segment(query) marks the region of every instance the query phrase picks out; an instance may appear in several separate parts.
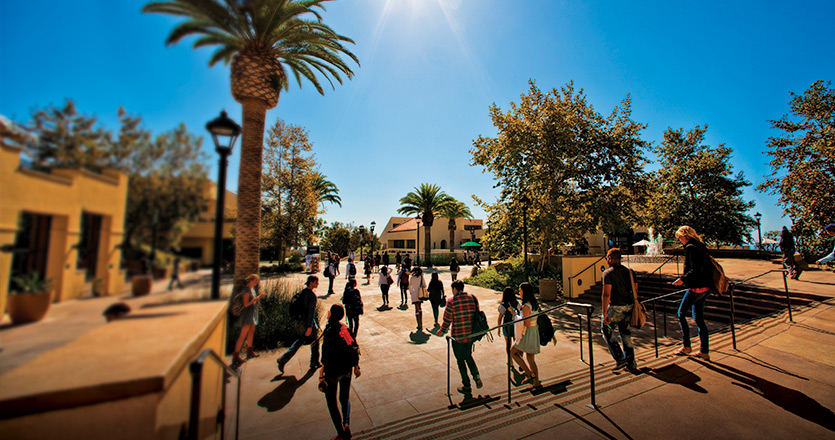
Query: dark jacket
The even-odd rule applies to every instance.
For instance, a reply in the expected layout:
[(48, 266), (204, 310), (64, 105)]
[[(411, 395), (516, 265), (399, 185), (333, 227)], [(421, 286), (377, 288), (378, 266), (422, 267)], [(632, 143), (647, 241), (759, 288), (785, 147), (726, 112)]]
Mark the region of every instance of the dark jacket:
[(444, 295), (444, 288), (443, 283), (439, 280), (434, 280), (429, 282), (427, 289), (428, 291), (430, 300), (433, 304), (440, 305), (441, 302)]
[(714, 287), (713, 276), (713, 265), (710, 260), (707, 248), (702, 242), (691, 238), (684, 247), (686, 255), (683, 271), (681, 278), (687, 288), (693, 288)]
[(791, 232), (784, 226), (782, 229), (780, 236), (779, 245), (783, 252), (794, 252), (795, 248), (795, 241)]
[(315, 316), (316, 304), (317, 298), (315, 293), (310, 288), (306, 288), (302, 290), (304, 304), (306, 312), (305, 319), (302, 323), (303, 323), (305, 327), (318, 328), (316, 324)]
[(328, 325), (323, 333), (322, 354), (322, 361), (325, 378), (336, 378), (351, 373), (354, 366), (358, 365), (358, 346), (356, 342), (345, 325), (340, 323), (337, 325)]

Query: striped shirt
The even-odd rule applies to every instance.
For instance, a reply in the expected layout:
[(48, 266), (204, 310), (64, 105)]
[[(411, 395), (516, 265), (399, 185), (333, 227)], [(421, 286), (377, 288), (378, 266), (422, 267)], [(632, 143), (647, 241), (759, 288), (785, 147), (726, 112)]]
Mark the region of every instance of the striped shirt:
[(477, 298), (473, 295), (461, 292), (449, 299), (443, 317), (443, 323), (440, 330), (441, 333), (446, 333), (451, 328), (451, 336), (458, 342), (463, 343), (470, 342), (472, 338), (462, 338), (472, 333), (472, 324), (475, 312), (479, 309)]

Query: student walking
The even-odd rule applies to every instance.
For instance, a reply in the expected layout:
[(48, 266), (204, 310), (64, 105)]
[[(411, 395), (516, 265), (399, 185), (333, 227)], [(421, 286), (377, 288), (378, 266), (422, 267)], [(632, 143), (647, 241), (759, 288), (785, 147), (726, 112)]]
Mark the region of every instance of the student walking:
[(452, 282), (457, 280), (457, 276), (460, 270), (460, 266), (456, 258), (453, 256), (451, 259), (450, 264), (450, 270)]
[(359, 363), (359, 346), (347, 327), (340, 322), (345, 312), (340, 304), (332, 304), (328, 316), (328, 322), (323, 333), (322, 358), (323, 367), (319, 377), (319, 389), (325, 394), (328, 410), (337, 433), (336, 439), (350, 439), (352, 435), (350, 429), (350, 398), (351, 374), (358, 378), (361, 374)]
[(407, 253), (404, 259), (403, 260), (402, 266), (406, 268), (405, 269), (410, 271), (412, 267), (412, 259), (408, 253)]
[(384, 267), (380, 269), (378, 282), (381, 291), (383, 303), (383, 308), (389, 308), (389, 290), (394, 281), (390, 275), (388, 267)]
[(369, 254), (365, 257), (364, 262), (364, 272), (366, 279), (366, 284), (370, 284), (370, 278), (373, 271), (374, 262), (373, 257)]
[(360, 291), (356, 287), (357, 283), (356, 280), (349, 280), (346, 284), (345, 290), (341, 300), (345, 309), (345, 314), (351, 334), (356, 338), (359, 324), (359, 316), (363, 314), (363, 304)]
[[(513, 322), (518, 312), (518, 301), (514, 289), (508, 286), (504, 288), (501, 302), (498, 307), (498, 315), (497, 325), (507, 324)], [(506, 353), (510, 355), (512, 343), (514, 336), (514, 325), (510, 324), (504, 326), (498, 331), (499, 335), (504, 337), (506, 345)]]
[(348, 262), (346, 268), (346, 278), (349, 280), (355, 280), (356, 278), (357, 271), (356, 266), (353, 259), (349, 257)]
[[(637, 286), (635, 273), (621, 264), (621, 249), (613, 248), (608, 251), (606, 258), (607, 262), (610, 266), (602, 275), (603, 282), (601, 332), (610, 352), (616, 362), (615, 370), (626, 368), (632, 371), (637, 371), (634, 346), (629, 326), (634, 302), (633, 288), (637, 292)], [(622, 351), (614, 334), (614, 328), (618, 328), (623, 345)]]
[(180, 258), (179, 256), (175, 258), (173, 263), (170, 281), (167, 290), (171, 291), (175, 281), (178, 288), (182, 290), (183, 286), (179, 278), (180, 264)]
[(779, 245), (782, 254), (782, 258), (784, 265), (789, 272), (791, 279), (798, 279), (800, 274), (802, 271), (798, 266), (794, 258), (795, 248), (795, 240), (790, 230), (785, 226), (783, 226), (780, 236)]
[(382, 261), (384, 266), (385, 266), (387, 269), (390, 263), (390, 259), (388, 251), (385, 251), (382, 257)]
[(443, 283), (439, 279), (438, 273), (431, 273), (431, 278), (427, 288), (429, 294), (430, 304), (432, 308), (435, 328), (439, 327), (438, 319), (439, 313), (439, 307), (444, 307), (446, 301)]
[(333, 289), (333, 284), (335, 278), (339, 272), (338, 265), (338, 257), (330, 257), (328, 260), (328, 265), (325, 271), (326, 275), (329, 280), (329, 283), (327, 295), (331, 295), (335, 293)]
[(423, 328), (422, 323), (422, 308), (421, 306), (422, 302), (421, 295), (422, 291), (426, 289), (427, 285), (423, 276), (422, 270), (418, 267), (414, 267), (411, 272), (411, 275), (409, 279), (409, 286), (411, 301), (414, 306), (417, 326), (417, 332), (421, 332)]
[(245, 361), (240, 357), (240, 351), (245, 340), (247, 344), (247, 359), (251, 358), (260, 357), (254, 351), (252, 346), (255, 328), (259, 320), (258, 311), (255, 304), (264, 297), (264, 292), (253, 296), (253, 289), (256, 289), (260, 279), (257, 274), (251, 274), (246, 279), (247, 284), (243, 292), (243, 303), (244, 307), (236, 323), (236, 327), (241, 328), (241, 332), (237, 340), (233, 354), (233, 364), (241, 364)]
[(305, 284), (305, 289), (301, 292), (301, 296), (304, 303), (305, 316), (301, 321), (297, 321), (297, 325), (300, 331), (301, 336), (292, 344), (284, 354), (277, 359), (277, 364), (279, 372), (283, 374), (285, 365), (296, 353), (301, 346), (305, 344), (310, 344), (311, 348), (310, 369), (312, 370), (321, 367), (319, 360), (320, 350), (318, 332), (319, 327), (315, 317), (315, 313), (317, 297), (315, 291), (319, 284), (318, 276), (313, 275), (309, 275)]
[(408, 309), (408, 304), (407, 304), (409, 292), (409, 272), (404, 266), (399, 272), (397, 278), (397, 283), (400, 288), (401, 294), (401, 303), (399, 308), (404, 309)]
[[(535, 387), (541, 386), (538, 375), (538, 367), (535, 361), (535, 355), (540, 352), (540, 343), (539, 332), (536, 319), (530, 318), (531, 314), (539, 309), (538, 303), (535, 297), (532, 286), (528, 282), (524, 282), (519, 285), (519, 290), (522, 302), (521, 311), (524, 319), (520, 334), (516, 334), (516, 343), (511, 349), (511, 356), (517, 363), (524, 372), (526, 376), (522, 383), (531, 383)], [(527, 364), (522, 357), (523, 352), (527, 360)]]
[(687, 288), (677, 313), (682, 332), (683, 346), (674, 352), (675, 355), (685, 356), (691, 353), (690, 329), (686, 319), (688, 309), (692, 310), (692, 316), (697, 325), (700, 342), (700, 351), (697, 355), (705, 360), (710, 360), (709, 353), (709, 335), (707, 326), (704, 319), (704, 311), (706, 300), (710, 292), (710, 288), (714, 286), (713, 277), (713, 265), (709, 257), (708, 251), (701, 238), (691, 226), (681, 226), (674, 235), (681, 241), (685, 251), (685, 260), (682, 276), (671, 283), (676, 286), (686, 286)]
[(475, 296), (464, 292), (464, 283), (460, 281), (454, 281), (451, 286), (453, 297), (448, 301), (443, 318), (443, 323), (435, 334), (440, 337), (450, 329), (452, 338), (451, 344), (452, 350), (457, 362), (463, 385), (456, 390), (467, 397), (472, 394), (470, 378), (467, 372), (468, 367), (477, 388), (482, 388), (483, 384), (476, 364), (473, 358), (473, 339), (464, 337), (472, 333), (472, 323), (474, 315), (479, 309), (478, 300)]
[(402, 257), (400, 251), (397, 251), (396, 255), (395, 256), (396, 269), (399, 270), (400, 270), (402, 262)]

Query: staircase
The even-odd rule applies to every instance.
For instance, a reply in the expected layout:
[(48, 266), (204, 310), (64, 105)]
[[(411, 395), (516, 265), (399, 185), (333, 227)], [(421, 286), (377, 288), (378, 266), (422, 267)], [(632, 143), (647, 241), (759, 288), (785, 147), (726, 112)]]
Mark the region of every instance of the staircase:
[[(769, 315), (787, 309), (785, 291), (750, 285), (736, 285), (734, 289), (734, 296), (735, 316), (737, 321), (745, 321)], [(676, 278), (667, 276), (660, 277), (656, 275), (646, 278), (638, 274), (637, 281), (639, 286), (638, 295), (641, 301), (678, 291), (683, 288), (671, 284)], [(708, 298), (704, 314), (706, 320), (727, 324), (730, 320), (730, 296), (726, 294), (721, 296), (712, 295)], [(789, 291), (789, 296), (793, 307), (800, 307), (808, 305), (815, 301), (822, 301), (830, 298), (825, 296)], [(671, 296), (663, 300), (659, 300), (657, 306), (660, 311), (663, 307), (668, 312), (674, 313), (678, 309), (682, 294)], [(598, 282), (585, 293), (599, 299), (602, 292), (602, 283)], [(647, 303), (647, 309), (651, 311), (652, 303)]]

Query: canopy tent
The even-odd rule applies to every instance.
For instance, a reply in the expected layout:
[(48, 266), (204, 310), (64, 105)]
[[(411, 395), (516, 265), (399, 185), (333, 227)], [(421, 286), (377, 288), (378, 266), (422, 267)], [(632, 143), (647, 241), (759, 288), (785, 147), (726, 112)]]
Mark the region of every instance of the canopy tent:
[(462, 244), (461, 247), (480, 247), (482, 246), (478, 243), (472, 241), (468, 241), (468, 242)]
[(768, 238), (766, 238), (762, 240), (762, 244), (766, 245), (777, 244), (778, 244), (778, 241)]
[(648, 246), (652, 243), (645, 239), (643, 240), (642, 240), (633, 244), (633, 246)]

